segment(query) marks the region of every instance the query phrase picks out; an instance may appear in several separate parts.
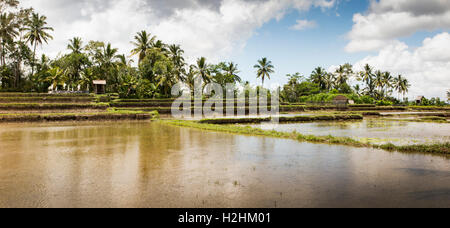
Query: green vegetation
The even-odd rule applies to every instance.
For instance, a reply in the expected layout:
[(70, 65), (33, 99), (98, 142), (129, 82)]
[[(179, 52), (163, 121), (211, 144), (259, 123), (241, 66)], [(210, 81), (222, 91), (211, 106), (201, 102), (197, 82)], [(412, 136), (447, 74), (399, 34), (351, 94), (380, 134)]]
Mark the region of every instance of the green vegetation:
[(367, 147), (392, 151), (411, 153), (426, 153), (435, 154), (450, 155), (450, 143), (437, 144), (433, 145), (423, 145), (397, 146), (392, 144), (380, 145), (376, 145), (368, 143), (364, 143), (354, 139), (347, 137), (322, 136), (304, 135), (294, 132), (290, 133), (274, 131), (275, 130), (263, 130), (258, 128), (254, 128), (246, 126), (232, 125), (222, 125), (201, 123), (194, 121), (170, 120), (165, 120), (161, 123), (177, 126), (194, 128), (204, 130), (229, 133), (237, 134), (272, 137), (290, 139), (296, 140), (304, 142), (320, 143), (342, 145), (357, 147)]
[(109, 104), (101, 103), (81, 104), (59, 103), (53, 103), (49, 104), (43, 103), (8, 103), (6, 104), (0, 104), (0, 110), (57, 110), (78, 109), (95, 109), (106, 110), (109, 106)]
[(426, 117), (422, 118), (406, 119), (393, 119), (383, 118), (378, 120), (387, 121), (393, 121), (410, 122), (416, 122), (433, 123), (450, 123), (446, 118), (438, 117)]
[(273, 67), (271, 60), (270, 62), (267, 58), (263, 58), (260, 60), (258, 60), (258, 65), (257, 63), (254, 67), (257, 71), (257, 78), (261, 78), (262, 82), (263, 87), (264, 85), (265, 78), (270, 79), (270, 74), (273, 73), (274, 73), (274, 65)]
[[(352, 114), (354, 115), (326, 115), (306, 116), (284, 117), (279, 117), (278, 121), (281, 123), (290, 122), (303, 122), (326, 121), (332, 121), (355, 120), (362, 120), (364, 116), (360, 115)], [(199, 121), (199, 123), (216, 124), (239, 124), (256, 123), (269, 122), (274, 119), (269, 117), (267, 118), (230, 118), (216, 119), (218, 118), (212, 119), (204, 119)]]
[[(0, 103), (37, 103), (35, 102), (44, 103), (89, 103), (94, 101), (95, 99), (91, 97), (40, 97), (36, 96), (36, 97), (31, 96), (31, 97), (0, 97)], [(2, 94), (0, 94), (0, 96), (2, 96)]]
[(117, 110), (113, 108), (109, 108), (106, 112), (94, 113), (48, 113), (44, 114), (40, 113), (31, 113), (9, 114), (0, 114), (0, 122), (31, 122), (54, 121), (93, 121), (116, 120), (138, 120), (159, 119), (159, 113), (155, 111), (151, 112), (133, 111), (129, 111)]
[[(252, 88), (248, 82), (243, 82), (237, 64), (230, 62), (221, 62), (211, 65), (205, 57), (199, 57), (195, 64), (190, 65), (186, 63), (183, 49), (178, 45), (165, 43), (147, 31), (139, 31), (134, 37), (132, 50), (118, 50), (113, 44), (95, 40), (85, 41), (78, 37), (68, 40), (67, 47), (58, 57), (51, 59), (47, 55), (36, 56), (36, 48), (52, 40), (52, 27), (47, 25), (47, 18), (31, 8), (21, 8), (19, 1), (1, 0), (0, 33), (0, 92), (38, 92), (43, 93), (49, 90), (68, 91), (78, 90), (92, 92), (94, 80), (107, 80), (106, 92), (115, 94), (121, 98), (147, 99), (158, 98), (172, 98), (171, 89), (177, 83), (184, 82), (192, 91), (196, 82), (202, 80), (204, 89), (207, 83), (213, 82), (223, 86), (230, 84), (235, 86), (234, 91), (237, 95), (237, 84), (239, 83), (245, 88), (247, 97), (251, 93), (257, 95), (261, 87)], [(394, 105), (413, 105), (404, 98), (411, 85), (403, 75), (394, 76), (393, 73), (376, 70), (367, 64), (361, 72), (356, 72), (349, 63), (337, 67), (333, 72), (329, 72), (318, 66), (307, 79), (299, 73), (288, 75), (290, 81), (281, 88), (281, 101), (283, 105), (305, 103), (315, 107), (333, 103), (335, 97), (342, 95), (358, 104), (366, 104), (390, 107)], [(262, 84), (271, 77), (275, 67), (269, 59), (261, 58), (255, 66), (256, 77), (261, 79)], [(425, 106), (445, 106), (444, 102), (437, 98), (424, 99), (420, 103)], [(109, 102), (109, 97), (98, 97), (97, 102)], [(137, 63), (128, 58), (129, 54), (137, 57)], [(355, 86), (349, 84), (352, 78), (359, 82)], [(305, 110), (319, 110), (312, 107)]]

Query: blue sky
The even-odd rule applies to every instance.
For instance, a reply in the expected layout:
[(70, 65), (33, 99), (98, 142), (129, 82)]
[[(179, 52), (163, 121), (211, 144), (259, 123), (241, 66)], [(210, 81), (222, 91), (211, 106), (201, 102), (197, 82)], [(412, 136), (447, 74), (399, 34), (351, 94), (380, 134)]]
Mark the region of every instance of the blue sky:
[[(331, 9), (323, 10), (320, 8), (314, 8), (310, 11), (306, 12), (300, 12), (293, 10), (280, 21), (274, 19), (257, 30), (252, 38), (248, 40), (245, 48), (239, 53), (232, 56), (230, 60), (235, 61), (240, 65), (242, 77), (246, 80), (256, 83), (254, 66), (257, 60), (262, 57), (266, 57), (270, 59), (276, 67), (276, 71), (273, 75), (272, 82), (284, 83), (287, 79), (285, 74), (290, 74), (298, 72), (307, 76), (318, 66), (326, 68), (335, 65), (343, 64), (348, 62), (352, 63), (364, 57), (368, 53), (346, 53), (344, 48), (348, 42), (346, 35), (352, 28), (353, 24), (352, 18), (355, 13), (367, 11), (368, 5), (368, 1), (361, 0), (343, 1), (338, 6)], [(299, 31), (290, 29), (295, 24), (297, 20), (306, 20), (314, 20), (318, 26)]]
[[(260, 28), (256, 30), (255, 35), (250, 38), (242, 51), (231, 56), (228, 60), (235, 61), (239, 64), (243, 78), (253, 83), (260, 83), (255, 77), (255, 71), (253, 67), (258, 59), (265, 57), (269, 58), (277, 69), (273, 76), (271, 82), (285, 84), (287, 80), (286, 75), (298, 72), (308, 77), (314, 69), (319, 66), (327, 69), (331, 66), (335, 66), (346, 63), (354, 63), (368, 55), (377, 53), (372, 51), (364, 51), (356, 53), (349, 53), (345, 51), (345, 47), (348, 43), (347, 34), (352, 30), (354, 14), (367, 12), (369, 5), (369, 0), (350, 0), (339, 2), (339, 4), (331, 9), (324, 10), (320, 8), (314, 8), (307, 12), (300, 12), (293, 10), (280, 21), (274, 19)], [(444, 30), (438, 30), (436, 31), (418, 31), (412, 35), (403, 37), (399, 37), (399, 40), (406, 43), (412, 47), (419, 47), (425, 38), (436, 35)], [(290, 29), (298, 20), (306, 20), (314, 20), (318, 24), (314, 27), (299, 31)]]

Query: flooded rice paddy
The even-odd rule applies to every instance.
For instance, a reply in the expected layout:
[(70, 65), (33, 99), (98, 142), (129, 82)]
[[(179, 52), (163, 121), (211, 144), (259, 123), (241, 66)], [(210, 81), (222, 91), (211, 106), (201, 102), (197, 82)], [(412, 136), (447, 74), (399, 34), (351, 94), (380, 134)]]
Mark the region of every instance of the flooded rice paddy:
[[(0, 207), (226, 207), (431, 207), (450, 207), (450, 160), (446, 157), (415, 154), (404, 154), (364, 148), (304, 143), (282, 139), (234, 135), (167, 126), (159, 123), (137, 122), (110, 123), (18, 124), (0, 125)], [(343, 130), (353, 128), (322, 125), (324, 129)]]
[(302, 134), (309, 135), (327, 136), (330, 135), (338, 137), (350, 137), (365, 142), (370, 142), (376, 144), (392, 143), (396, 145), (427, 144), (450, 142), (450, 124), (446, 123), (413, 122), (401, 121), (386, 121), (374, 119), (367, 119), (363, 121), (335, 122), (294, 123), (290, 124), (279, 124), (275, 125), (270, 123), (259, 125), (253, 125), (253, 127), (257, 127), (268, 130), (274, 130), (286, 132), (291, 132), (295, 131)]

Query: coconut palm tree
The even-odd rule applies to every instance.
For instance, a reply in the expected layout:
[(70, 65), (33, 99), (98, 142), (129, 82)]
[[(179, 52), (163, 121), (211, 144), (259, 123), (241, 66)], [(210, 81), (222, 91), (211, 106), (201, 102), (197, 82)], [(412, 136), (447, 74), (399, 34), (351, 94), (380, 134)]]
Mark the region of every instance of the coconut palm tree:
[(262, 86), (264, 87), (264, 82), (266, 78), (270, 80), (270, 74), (274, 73), (274, 66), (273, 66), (271, 61), (270, 61), (265, 57), (260, 60), (258, 60), (258, 64), (254, 65), (254, 68), (257, 69), (257, 78), (261, 78), (262, 82)]
[(403, 96), (403, 100), (404, 100), (406, 95), (409, 91), (409, 89), (411, 86), (411, 84), (410, 84), (408, 79), (404, 78), (401, 83), (401, 91)]
[(324, 82), (326, 90), (329, 91), (333, 89), (334, 85), (334, 83), (335, 79), (333, 74), (331, 73), (326, 73), (324, 78)]
[(326, 80), (325, 81), (326, 75), (327, 73), (325, 69), (321, 67), (317, 67), (312, 73), (310, 77), (311, 81), (314, 83), (318, 84), (322, 90), (326, 90), (327, 89)]
[(344, 65), (340, 65), (336, 70), (334, 74), (335, 76), (335, 81), (334, 83), (337, 88), (341, 85), (347, 82), (347, 79), (345, 74), (345, 70), (343, 66)]
[(167, 44), (163, 43), (163, 41), (159, 40), (158, 40), (153, 44), (152, 48), (157, 49), (158, 49), (158, 51), (166, 55), (167, 57), (169, 54), (169, 50)]
[(393, 79), (393, 81), (392, 85), (395, 90), (396, 92), (397, 90), (398, 96), (399, 101), (400, 99), (400, 94), (402, 93), (403, 89), (403, 85), (404, 79), (402, 75), (398, 75), (397, 77)]
[(119, 65), (123, 67), (129, 66), (130, 64), (134, 62), (135, 61), (131, 59), (127, 59), (127, 57), (123, 54), (121, 55), (117, 55), (116, 57), (118, 61), (117, 63), (119, 63), (116, 65)]
[(358, 96), (361, 96), (361, 88), (359, 84), (358, 84), (354, 86), (353, 89)]
[(184, 52), (180, 47), (179, 45), (170, 45), (169, 48), (169, 56), (173, 63), (175, 67), (175, 69), (174, 70), (178, 81), (184, 81), (185, 79), (183, 75), (184, 68), (185, 64), (185, 60), (183, 56)]
[(393, 87), (393, 79), (394, 79), (390, 72), (384, 72), (383, 75), (383, 85), (385, 92), (384, 90), (384, 94), (387, 96), (388, 95), (388, 91)]
[(232, 62), (230, 62), (226, 64), (223, 70), (224, 70), (227, 76), (227, 77), (231, 78), (234, 82), (239, 82), (239, 84), (242, 80), (237, 74), (241, 73), (240, 72), (237, 67), (238, 67), (238, 65)]
[(189, 86), (190, 89), (192, 94), (194, 93), (194, 87), (197, 73), (196, 70), (196, 66), (194, 65), (190, 65), (188, 70), (185, 73), (185, 82), (187, 86)]
[(348, 64), (341, 65), (336, 69), (335, 74), (335, 79), (336, 79), (335, 83), (336, 87), (339, 87), (345, 84), (347, 84), (348, 79), (349, 80), (353, 73), (353, 66), (347, 63)]
[(49, 70), (48, 71), (48, 76), (47, 80), (51, 83), (53, 88), (57, 88), (58, 86), (62, 86), (65, 84), (65, 80), (66, 80), (64, 71), (58, 67), (56, 67)]
[(42, 42), (48, 43), (48, 39), (49, 40), (54, 38), (46, 31), (53, 31), (53, 28), (49, 27), (46, 26), (47, 22), (46, 23), (47, 18), (46, 16), (42, 16), (37, 13), (33, 13), (31, 18), (28, 22), (24, 30), (28, 32), (25, 34), (25, 38), (30, 44), (34, 46), (33, 50), (32, 71), (32, 75), (34, 75), (34, 71), (35, 59), (37, 45), (41, 45), (44, 43)]
[(204, 57), (202, 57), (197, 60), (197, 64), (195, 67), (195, 69), (197, 73), (197, 75), (201, 77), (205, 84), (211, 82), (212, 78), (210, 74), (210, 71), (209, 66), (206, 62), (206, 58)]
[(375, 76), (373, 72), (373, 68), (368, 64), (367, 63), (364, 67), (363, 72), (362, 70), (359, 74), (358, 81), (363, 81), (366, 85), (365, 91), (367, 95), (373, 96), (375, 92), (376, 87), (375, 80)]
[(6, 63), (5, 58), (6, 52), (6, 44), (14, 39), (19, 34), (17, 30), (19, 26), (14, 21), (14, 15), (12, 14), (2, 13), (0, 16), (0, 66), (4, 66)]
[(5, 9), (9, 7), (13, 7), (14, 8), (18, 6), (19, 5), (19, 1), (17, 0), (1, 0), (0, 3), (0, 12), (4, 12)]
[(146, 57), (146, 54), (147, 50), (151, 49), (154, 44), (156, 37), (150, 34), (145, 31), (141, 31), (133, 38), (136, 40), (130, 43), (136, 47), (131, 51), (132, 55), (138, 55), (138, 64), (140, 64), (142, 60)]
[(79, 37), (74, 37), (74, 38), (69, 40), (69, 45), (68, 43), (67, 49), (71, 50), (73, 52), (71, 53), (80, 54), (82, 51), (83, 47), (83, 43), (81, 38)]
[(384, 73), (382, 71), (378, 70), (375, 72), (375, 76), (374, 80), (375, 84), (379, 91), (378, 91), (379, 93), (377, 94), (381, 95), (384, 85), (384, 80), (383, 75)]

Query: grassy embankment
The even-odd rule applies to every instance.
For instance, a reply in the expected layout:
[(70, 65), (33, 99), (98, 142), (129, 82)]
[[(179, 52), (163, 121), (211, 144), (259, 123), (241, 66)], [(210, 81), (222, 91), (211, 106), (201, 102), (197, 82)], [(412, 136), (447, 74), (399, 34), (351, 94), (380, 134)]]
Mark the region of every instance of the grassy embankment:
[[(401, 112), (412, 111), (450, 111), (450, 107), (441, 107), (403, 106), (379, 106), (367, 104), (362, 104), (350, 105), (346, 107), (337, 107), (333, 105), (316, 105), (298, 104), (280, 103), (280, 112), (284, 113), (301, 112), (309, 112), (322, 111), (327, 112), (336, 111), (359, 112), (364, 115), (380, 115), (376, 112), (382, 112), (397, 111)], [(110, 103), (111, 107), (115, 107), (124, 110), (130, 110), (153, 111), (157, 111), (162, 114), (171, 114), (171, 109), (174, 99), (117, 99)], [(259, 108), (259, 103), (256, 101), (252, 103), (244, 99), (236, 99), (234, 100), (223, 100), (223, 107), (226, 108), (228, 103), (233, 103), (234, 107), (240, 107), (238, 110), (247, 114), (250, 110)], [(195, 109), (202, 109), (200, 104), (196, 104), (190, 100), (185, 101), (193, 113)], [(202, 100), (201, 103), (202, 106), (213, 106), (214, 100)], [(266, 105), (270, 106), (270, 102)]]
[[(306, 116), (284, 117), (279, 117), (277, 121), (281, 123), (296, 122), (305, 122), (328, 121), (336, 121), (359, 120), (364, 120), (362, 115), (351, 114), (349, 115), (322, 115)], [(210, 124), (244, 124), (255, 123), (270, 122), (273, 118), (270, 117), (266, 118), (226, 118), (206, 119), (200, 120), (199, 123)]]
[(319, 143), (341, 145), (356, 147), (365, 147), (390, 151), (395, 151), (409, 153), (424, 153), (446, 155), (450, 155), (450, 143), (446, 143), (431, 145), (420, 145), (398, 146), (392, 144), (378, 145), (368, 143), (364, 143), (349, 137), (319, 136), (309, 135), (305, 135), (295, 132), (289, 133), (272, 130), (264, 130), (257, 128), (253, 128), (248, 126), (230, 125), (209, 124), (196, 121), (172, 120), (164, 120), (163, 123), (175, 126), (194, 128), (204, 130), (237, 134), (259, 136), (263, 136), (280, 138), (291, 139), (303, 142)]

